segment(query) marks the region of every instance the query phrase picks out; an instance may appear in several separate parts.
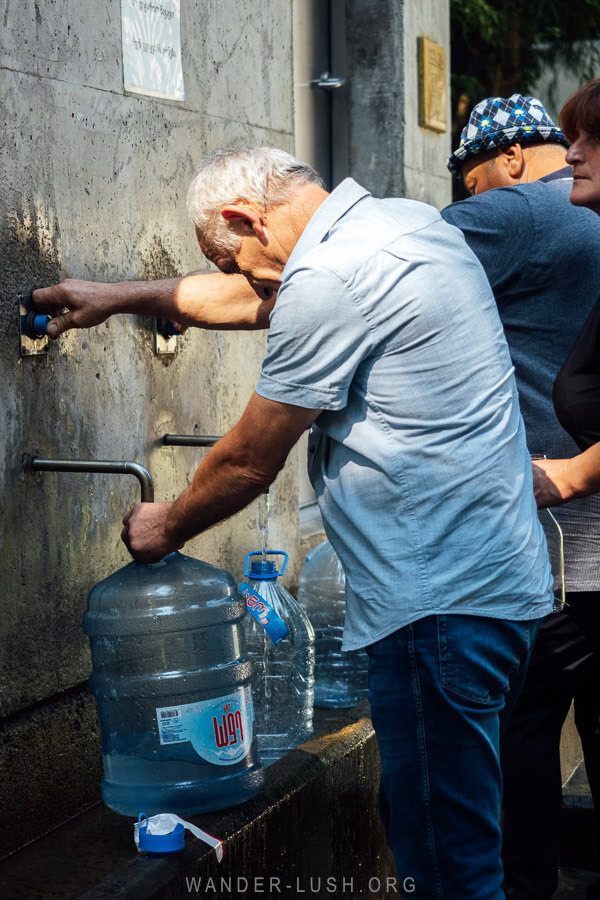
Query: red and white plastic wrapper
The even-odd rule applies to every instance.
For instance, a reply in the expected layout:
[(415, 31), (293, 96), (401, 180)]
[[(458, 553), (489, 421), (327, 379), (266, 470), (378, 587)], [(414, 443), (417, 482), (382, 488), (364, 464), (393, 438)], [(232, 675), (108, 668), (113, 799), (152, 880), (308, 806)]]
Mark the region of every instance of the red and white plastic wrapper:
[[(218, 861), (221, 862), (224, 855), (224, 849), (222, 841), (199, 828), (198, 827), (174, 814), (159, 814), (148, 817), (148, 832), (152, 834), (168, 834), (172, 832), (178, 823), (191, 832), (195, 837), (211, 846), (215, 851)], [(134, 840), (139, 853), (139, 823), (136, 821), (134, 825)]]

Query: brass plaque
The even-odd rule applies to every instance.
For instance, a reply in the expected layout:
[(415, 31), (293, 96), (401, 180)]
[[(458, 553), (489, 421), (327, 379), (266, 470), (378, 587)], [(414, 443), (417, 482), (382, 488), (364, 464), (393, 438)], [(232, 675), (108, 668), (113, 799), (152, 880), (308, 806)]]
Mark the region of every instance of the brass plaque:
[(447, 131), (447, 93), (446, 70), (446, 50), (434, 42), (424, 37), (418, 37), (419, 61), (419, 125), (441, 133)]

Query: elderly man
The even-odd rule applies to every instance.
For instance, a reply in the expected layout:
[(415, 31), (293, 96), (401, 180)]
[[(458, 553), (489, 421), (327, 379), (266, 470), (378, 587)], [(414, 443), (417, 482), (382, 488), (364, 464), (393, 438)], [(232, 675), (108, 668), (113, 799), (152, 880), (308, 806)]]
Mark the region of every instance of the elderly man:
[[(350, 179), (328, 195), (314, 171), (281, 151), (264, 149), (217, 152), (203, 162), (190, 187), (188, 205), (202, 251), (225, 273), (240, 274), (272, 305), (268, 349), (256, 390), (240, 421), (207, 455), (188, 489), (174, 503), (139, 504), (126, 516), (123, 537), (136, 560), (155, 560), (251, 501), (273, 480), (302, 431), (313, 425), (309, 446), (310, 470), (328, 534), (348, 575), (345, 649), (367, 647), (370, 659), (370, 699), (382, 764), (382, 810), (400, 878), (411, 878), (416, 897), (491, 900), (501, 897), (499, 726), (509, 690), (520, 685), (540, 618), (551, 609), (550, 574), (545, 544), (535, 509), (530, 466), (511, 364), (494, 300), (482, 270), (457, 229), (444, 223), (435, 209), (409, 200), (377, 200)], [(35, 295), (49, 310), (68, 303), (84, 318), (94, 306), (81, 300), (86, 286), (62, 286)], [(240, 316), (244, 325), (256, 324), (260, 313), (249, 303)], [(208, 301), (201, 314), (215, 326), (218, 315)], [(110, 296), (117, 311), (117, 287)]]
[[(493, 289), (514, 365), (530, 451), (560, 458), (574, 456), (579, 448), (558, 423), (552, 404), (552, 384), (599, 293), (600, 281), (600, 219), (593, 212), (570, 205), (571, 169), (565, 165), (565, 139), (538, 99), (515, 94), (509, 98), (487, 98), (473, 109), (460, 146), (449, 159), (449, 170), (461, 174), (472, 198), (444, 209), (443, 218), (459, 227), (484, 268)], [(504, 790), (504, 855), (506, 895), (521, 900), (550, 900), (557, 883), (561, 799), (560, 730), (574, 698), (577, 727), (583, 743), (587, 771), (597, 810), (600, 798), (600, 497), (576, 501), (553, 511), (563, 528), (568, 607), (547, 619), (540, 630), (523, 691), (502, 739)]]

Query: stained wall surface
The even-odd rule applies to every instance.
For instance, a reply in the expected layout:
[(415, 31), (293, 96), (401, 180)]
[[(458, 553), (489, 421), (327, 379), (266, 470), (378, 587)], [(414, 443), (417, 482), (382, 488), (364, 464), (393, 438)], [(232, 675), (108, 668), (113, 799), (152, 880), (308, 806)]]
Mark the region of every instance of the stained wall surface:
[[(51, 345), (46, 357), (18, 358), (17, 296), (67, 277), (101, 280), (147, 279), (184, 273), (205, 266), (185, 213), (185, 193), (197, 159), (207, 150), (236, 143), (271, 144), (292, 151), (291, 4), (282, 0), (229, 0), (181, 3), (185, 102), (177, 103), (123, 93), (120, 0), (3, 3), (0, 7), (3, 28), (0, 88), (7, 126), (2, 135), (2, 190), (0, 194), (0, 384), (0, 456), (2, 595), (0, 606), (0, 709), (4, 738), (0, 761), (7, 778), (17, 777), (18, 791), (2, 794), (6, 810), (22, 817), (45, 781), (64, 780), (56, 806), (69, 806), (64, 789), (70, 780), (80, 805), (85, 801), (87, 772), (92, 768), (95, 785), (100, 771), (93, 708), (84, 688), (90, 669), (89, 651), (80, 623), (88, 588), (130, 559), (120, 540), (120, 519), (140, 494), (134, 477), (24, 473), (23, 458), (29, 456), (138, 460), (154, 475), (157, 500), (173, 499), (189, 482), (204, 451), (158, 446), (164, 432), (221, 434), (236, 423), (253, 389), (264, 350), (265, 334), (187, 331), (174, 358), (154, 356), (151, 320), (120, 316), (91, 331), (73, 331)], [(247, 510), (186, 545), (186, 552), (241, 575), (244, 554), (261, 546), (258, 525), (266, 499), (259, 499)], [(296, 453), (270, 491), (270, 541), (292, 554), (291, 578), (298, 571)]]

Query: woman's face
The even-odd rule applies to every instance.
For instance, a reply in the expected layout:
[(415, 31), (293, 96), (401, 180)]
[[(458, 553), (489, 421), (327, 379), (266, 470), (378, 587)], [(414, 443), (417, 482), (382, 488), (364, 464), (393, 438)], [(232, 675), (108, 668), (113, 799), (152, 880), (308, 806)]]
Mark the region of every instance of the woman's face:
[(592, 135), (583, 129), (578, 129), (576, 139), (571, 145), (566, 154), (566, 162), (573, 167), (573, 184), (570, 196), (571, 203), (578, 206), (587, 206), (600, 215), (600, 138)]

